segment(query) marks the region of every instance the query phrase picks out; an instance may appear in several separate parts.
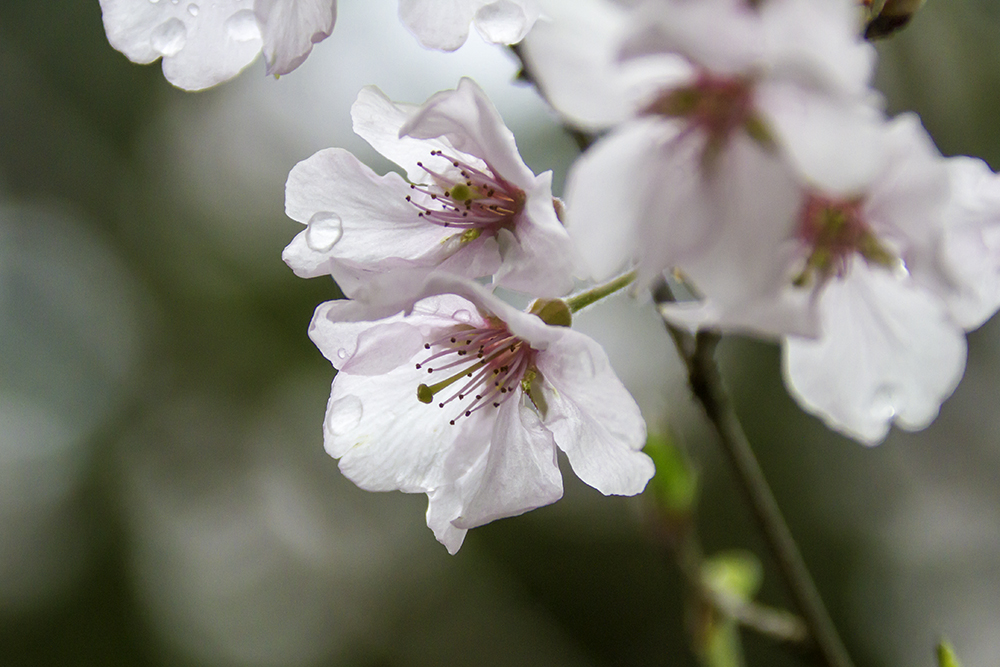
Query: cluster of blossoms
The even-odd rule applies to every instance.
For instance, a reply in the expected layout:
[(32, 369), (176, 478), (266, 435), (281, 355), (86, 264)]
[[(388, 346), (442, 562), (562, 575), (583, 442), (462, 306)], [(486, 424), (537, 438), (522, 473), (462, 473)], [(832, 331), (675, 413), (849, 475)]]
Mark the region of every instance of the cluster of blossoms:
[[(633, 268), (640, 291), (665, 280), (681, 282), (693, 298), (657, 305), (672, 325), (743, 333), (781, 340), (786, 381), (796, 400), (832, 427), (865, 443), (881, 442), (893, 422), (908, 430), (926, 427), (964, 373), (967, 331), (981, 325), (1000, 305), (1000, 180), (980, 159), (942, 157), (914, 115), (887, 118), (870, 84), (876, 53), (862, 37), (861, 7), (853, 0), (528, 0), (464, 1), (400, 0), (400, 17), (426, 47), (451, 50), (465, 42), (471, 24), (492, 43), (522, 43), (519, 51), (542, 93), (571, 124), (601, 136), (575, 163), (568, 176), (565, 210), (552, 197), (550, 172), (537, 176), (521, 161), (512, 135), (480, 88), (468, 78), (418, 106), (391, 102), (374, 86), (361, 91), (351, 112), (355, 131), (406, 174), (377, 175), (346, 150), (327, 148), (295, 166), (286, 183), (286, 212), (305, 226), (282, 256), (298, 276), (332, 275), (348, 298), (318, 307), (309, 335), (337, 369), (324, 427), (326, 447), (348, 477), (364, 489), (427, 493), (429, 527), (453, 553), (469, 528), (553, 502), (563, 492), (555, 452), (562, 449), (579, 478), (606, 494), (638, 494), (652, 475), (641, 415), (596, 343), (570, 328), (572, 310), (563, 299), (578, 277), (600, 280)], [(271, 74), (291, 71), (334, 26), (335, 0), (230, 0), (202, 8), (173, 0), (101, 0), (110, 41), (131, 58), (145, 63), (163, 55), (166, 77), (181, 87), (200, 88), (230, 77), (263, 49)], [(527, 312), (515, 310), (482, 285), (484, 281), (537, 298)]]

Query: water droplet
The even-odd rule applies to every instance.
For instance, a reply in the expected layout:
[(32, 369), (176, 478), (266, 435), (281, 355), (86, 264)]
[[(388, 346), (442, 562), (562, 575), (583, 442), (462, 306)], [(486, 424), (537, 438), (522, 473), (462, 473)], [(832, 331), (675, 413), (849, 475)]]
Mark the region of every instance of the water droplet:
[(186, 28), (183, 22), (176, 18), (172, 18), (157, 26), (153, 31), (150, 37), (150, 43), (152, 48), (164, 56), (169, 57), (175, 55), (183, 49), (186, 43)]
[(348, 355), (348, 353), (346, 349), (345, 348), (341, 348), (337, 350), (336, 355), (339, 359), (346, 359)]
[(453, 316), (455, 320), (466, 323), (471, 322), (472, 318), (471, 313), (467, 310), (462, 309), (455, 312)]
[(326, 420), (329, 431), (334, 435), (343, 435), (353, 430), (360, 424), (363, 412), (361, 400), (356, 396), (351, 395), (339, 399), (329, 406)]
[(187, 10), (189, 14), (193, 17), (197, 17), (199, 13), (200, 9), (198, 5), (193, 3), (188, 5)]
[(340, 240), (343, 234), (342, 219), (337, 215), (330, 212), (321, 211), (316, 213), (310, 218), (306, 231), (306, 242), (311, 249), (318, 252), (328, 252)]
[(881, 420), (886, 420), (890, 419), (896, 415), (896, 404), (900, 398), (897, 389), (890, 385), (884, 384), (878, 387), (873, 394), (870, 403), (870, 408), (872, 415)]
[(152, 4), (156, 4), (160, 1), (158, 0), (150, 0), (148, 1)]
[(226, 21), (226, 28), (228, 34), (233, 40), (243, 42), (261, 38), (260, 30), (255, 16), (253, 10), (245, 9), (237, 12), (230, 16)]
[(179, 4), (179, 0), (171, 0), (172, 4), (176, 5)]

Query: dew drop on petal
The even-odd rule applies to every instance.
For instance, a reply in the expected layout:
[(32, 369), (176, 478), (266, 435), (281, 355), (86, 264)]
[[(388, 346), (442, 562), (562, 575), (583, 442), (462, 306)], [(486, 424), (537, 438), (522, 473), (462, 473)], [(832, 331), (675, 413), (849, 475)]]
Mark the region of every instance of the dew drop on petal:
[(168, 57), (173, 56), (180, 52), (186, 44), (187, 34), (186, 27), (180, 19), (172, 18), (157, 26), (153, 31), (150, 37), (150, 43), (153, 49), (162, 55)]
[(236, 12), (226, 20), (226, 29), (229, 37), (238, 42), (243, 42), (261, 38), (260, 30), (253, 10), (249, 9), (245, 9)]
[(898, 393), (891, 385), (881, 385), (874, 391), (870, 404), (870, 409), (873, 416), (881, 420), (891, 419), (896, 413), (896, 409), (895, 405), (899, 398)]
[(337, 350), (336, 355), (339, 359), (346, 359), (348, 355), (348, 353), (346, 349), (345, 348), (341, 348)]
[(188, 5), (187, 10), (189, 14), (193, 17), (197, 17), (201, 8), (196, 4), (193, 3)]
[(356, 396), (351, 395), (339, 399), (330, 405), (327, 416), (327, 427), (333, 435), (343, 435), (353, 430), (360, 424), (363, 412), (361, 400)]
[(152, 4), (156, 4), (160, 1), (158, 0), (150, 0), (148, 1)]
[(466, 323), (471, 322), (472, 318), (471, 313), (467, 310), (462, 309), (455, 312), (453, 316), (455, 320)]
[(317, 252), (328, 252), (340, 240), (343, 234), (342, 219), (334, 213), (322, 211), (316, 213), (310, 218), (306, 231), (306, 242), (311, 249)]

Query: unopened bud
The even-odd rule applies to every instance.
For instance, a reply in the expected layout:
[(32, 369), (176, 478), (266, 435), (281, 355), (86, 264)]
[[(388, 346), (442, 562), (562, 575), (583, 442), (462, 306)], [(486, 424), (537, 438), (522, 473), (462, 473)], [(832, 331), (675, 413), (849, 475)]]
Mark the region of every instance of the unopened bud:
[(869, 1), (864, 3), (870, 10), (865, 31), (865, 38), (871, 40), (889, 36), (905, 26), (916, 12), (921, 8), (925, 0), (886, 0), (879, 10), (878, 3)]

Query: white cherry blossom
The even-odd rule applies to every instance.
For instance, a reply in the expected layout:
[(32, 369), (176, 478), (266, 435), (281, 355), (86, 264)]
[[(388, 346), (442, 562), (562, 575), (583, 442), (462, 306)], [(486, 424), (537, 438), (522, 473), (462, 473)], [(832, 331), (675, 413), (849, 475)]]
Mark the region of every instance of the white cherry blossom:
[(944, 249), (947, 264), (956, 275), (959, 293), (949, 298), (948, 303), (953, 316), (967, 331), (977, 328), (993, 315), (1000, 306), (1000, 176), (994, 173), (986, 163), (980, 159), (962, 156), (948, 159), (948, 168), (952, 186), (952, 192), (947, 213), (948, 224)]
[(380, 177), (346, 150), (335, 148), (323, 150), (293, 167), (286, 186), (286, 214), (307, 226), (284, 250), (283, 259), (301, 278), (332, 274), (346, 295), (359, 299), (372, 278), (391, 271), (441, 269), (471, 278), (493, 276), (497, 284), (536, 296), (557, 296), (572, 288), (573, 250), (567, 233), (558, 219), (551, 191), (551, 171), (536, 177), (520, 158), (512, 135), (483, 91), (470, 79), (461, 79), (457, 89), (438, 93), (419, 106), (391, 102), (376, 87), (363, 88), (352, 109), (355, 131), (382, 154), (405, 169), (408, 181), (393, 172)]
[(337, 370), (324, 424), (326, 451), (339, 460), (342, 472), (364, 490), (428, 494), (427, 524), (452, 554), (458, 550), (468, 529), (555, 502), (563, 492), (556, 451), (563, 450), (577, 476), (604, 494), (631, 495), (640, 493), (654, 472), (652, 462), (642, 451), (646, 429), (637, 405), (611, 369), (606, 354), (596, 342), (568, 327), (547, 325), (538, 315), (513, 309), (473, 282), (449, 276), (432, 276), (416, 296), (390, 306), (351, 301), (334, 301), (319, 305), (310, 328), (310, 337)]
[[(583, 128), (614, 128), (581, 157), (570, 172), (567, 185), (567, 225), (593, 277), (604, 278), (632, 260), (639, 263), (641, 285), (664, 271), (693, 263), (716, 243), (736, 243), (734, 234), (763, 234), (754, 246), (765, 248), (781, 239), (795, 215), (803, 177), (849, 191), (870, 177), (855, 167), (876, 151), (876, 115), (867, 104), (875, 99), (867, 86), (874, 62), (874, 51), (857, 37), (857, 7), (848, 0), (764, 0), (756, 8), (744, 0), (668, 0), (641, 3), (639, 9), (627, 9), (608, 2), (581, 0), (582, 4), (537, 25), (524, 44), (524, 54), (543, 91), (560, 111)], [(774, 312), (746, 308), (747, 324), (778, 332), (814, 332), (815, 321), (797, 302)], [(773, 278), (766, 274), (747, 277), (751, 294)]]
[(399, 15), (405, 26), (415, 35), (422, 45), (428, 48), (453, 52), (464, 44), (468, 36), (470, 25), (474, 25), (485, 41), (496, 44), (513, 44), (521, 41), (530, 30), (539, 16), (539, 0), (399, 0)]
[(301, 64), (309, 54), (313, 45), (331, 35), (336, 17), (336, 0), (219, 0), (211, 2), (200, 0), (100, 0), (106, 32), (111, 45), (136, 63), (148, 64), (162, 57), (164, 75), (173, 85), (186, 90), (201, 90), (232, 78), (253, 61), (263, 49), (267, 73), (275, 76), (289, 73)]
[[(805, 197), (797, 227), (787, 242), (786, 290), (808, 292), (817, 303), (821, 333), (816, 339), (788, 335), (783, 342), (784, 371), (791, 394), (808, 410), (820, 416), (829, 426), (865, 443), (874, 444), (884, 439), (892, 422), (907, 430), (923, 429), (936, 417), (941, 403), (951, 394), (964, 372), (966, 345), (963, 323), (954, 319), (952, 308), (969, 290), (956, 269), (963, 260), (946, 256), (944, 238), (954, 216), (956, 190), (946, 164), (914, 116), (908, 115), (895, 119), (887, 131), (887, 154), (869, 185), (857, 194), (829, 196), (814, 192)], [(988, 289), (997, 290), (995, 274)]]

